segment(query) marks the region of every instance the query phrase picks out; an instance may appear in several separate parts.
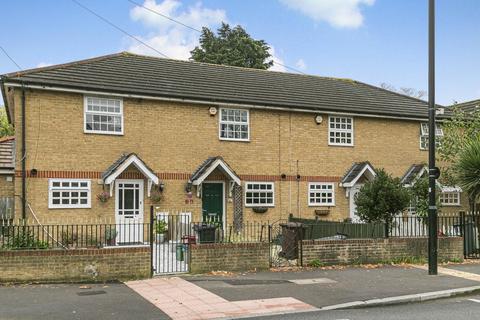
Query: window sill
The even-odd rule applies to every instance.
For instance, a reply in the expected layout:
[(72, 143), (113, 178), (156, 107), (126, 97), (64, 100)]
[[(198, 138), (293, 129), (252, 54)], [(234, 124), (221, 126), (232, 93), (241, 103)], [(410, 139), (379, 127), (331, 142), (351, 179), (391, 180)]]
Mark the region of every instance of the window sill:
[(115, 132), (111, 132), (93, 131), (85, 131), (84, 129), (84, 134), (90, 134), (101, 135), (118, 136), (122, 136), (125, 134), (122, 132), (119, 133)]
[(248, 142), (246, 143), (250, 142), (250, 139), (235, 139), (223, 138), (219, 138), (220, 141), (238, 142), (245, 142), (243, 143)]
[(313, 208), (317, 207), (322, 208), (336, 207), (335, 206), (334, 202), (333, 204), (324, 204), (326, 205), (320, 204), (308, 204), (308, 207)]
[(353, 149), (354, 145), (355, 144), (340, 144), (328, 143), (328, 146), (339, 147), (352, 147)]

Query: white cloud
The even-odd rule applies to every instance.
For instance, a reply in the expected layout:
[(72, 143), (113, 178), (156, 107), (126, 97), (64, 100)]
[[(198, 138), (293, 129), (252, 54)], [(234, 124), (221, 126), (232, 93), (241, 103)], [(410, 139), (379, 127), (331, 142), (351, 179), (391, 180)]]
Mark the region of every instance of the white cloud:
[(39, 63), (34, 67), (36, 68), (40, 68), (49, 66), (53, 65), (51, 63), (41, 62)]
[(370, 6), (374, 4), (375, 0), (280, 0), (283, 4), (292, 9), (299, 11), (305, 15), (317, 21), (324, 21), (335, 27), (342, 28), (357, 28), (363, 25), (364, 18), (360, 9), (361, 6)]
[[(151, 30), (150, 35), (142, 37), (136, 36), (140, 39), (164, 54), (171, 58), (186, 60), (190, 57), (190, 51), (194, 49), (198, 44), (199, 33), (158, 15), (141, 7), (136, 6), (130, 12), (131, 19), (142, 23)], [(219, 9), (211, 9), (203, 7), (200, 2), (187, 8), (182, 8), (182, 3), (177, 0), (167, 0), (157, 3), (156, 0), (145, 0), (143, 4), (144, 6), (181, 22), (196, 29), (200, 29), (203, 27), (215, 28), (223, 21), (227, 22), (226, 11)], [(151, 55), (157, 54), (138, 42), (132, 42), (128, 50), (135, 53)]]
[(271, 55), (270, 59), (272, 59), (274, 63), (273, 66), (268, 69), (268, 70), (272, 71), (276, 71), (285, 72), (287, 71), (285, 67), (284, 66), (284, 60), (278, 56), (279, 55), (275, 52), (275, 48), (272, 46), (270, 46), (269, 52)]
[(302, 71), (306, 70), (307, 66), (304, 60), (303, 59), (299, 59), (295, 64), (295, 65), (298, 69)]

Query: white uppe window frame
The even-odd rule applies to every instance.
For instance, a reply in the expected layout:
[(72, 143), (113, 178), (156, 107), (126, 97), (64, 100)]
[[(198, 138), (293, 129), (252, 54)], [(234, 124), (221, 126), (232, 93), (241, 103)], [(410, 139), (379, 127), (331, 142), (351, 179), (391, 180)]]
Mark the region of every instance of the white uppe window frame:
[[(428, 123), (423, 123), (423, 121), (420, 125), (420, 131), (419, 144), (420, 150), (428, 150), (428, 149), (429, 128)], [(442, 138), (444, 135), (443, 129), (440, 124), (436, 124), (435, 127), (435, 134), (436, 138)], [(441, 142), (440, 143), (440, 139), (435, 139), (436, 141), (436, 145), (439, 146)]]
[[(230, 141), (250, 142), (250, 118), (249, 111), (248, 109), (228, 108), (220, 108), (219, 111), (219, 117), (218, 134), (219, 140)], [(222, 137), (222, 124), (231, 125), (246, 125), (247, 127), (247, 138), (234, 138)], [(235, 111), (246, 112), (246, 122), (239, 120), (241, 121), (222, 120), (222, 113), (225, 111)]]
[[(275, 205), (275, 184), (272, 182), (245, 182), (245, 194), (244, 192), (245, 197), (244, 204), (245, 202), (245, 207), (274, 207)], [(250, 198), (254, 199), (254, 197), (247, 197), (247, 194), (251, 192), (252, 193), (260, 193), (262, 192), (271, 193), (272, 203), (268, 204), (269, 203), (247, 203), (248, 199)], [(271, 186), (271, 189), (261, 189), (262, 184), (263, 185), (267, 186)], [(260, 186), (259, 189), (254, 189), (253, 185), (254, 186)]]
[[(460, 206), (461, 204), (461, 195), (460, 191), (442, 191), (440, 195), (440, 201), (441, 205), (446, 207), (451, 206)], [(453, 199), (457, 201), (454, 202), (448, 202), (450, 201), (445, 202), (445, 198), (449, 199)]]
[[(84, 96), (84, 122), (83, 126), (84, 130), (84, 133), (93, 134), (118, 135), (124, 135), (124, 115), (123, 100), (122, 98), (108, 97), (88, 96)], [(121, 130), (119, 131), (100, 130), (90, 129), (92, 130), (87, 129), (87, 115), (98, 116), (112, 116), (116, 117), (120, 116), (120, 120)], [(95, 99), (119, 101), (119, 112), (111, 111), (113, 112), (107, 111), (99, 111), (101, 110), (96, 111), (88, 110), (89, 103), (89, 99)]]
[[(345, 116), (339, 116), (329, 115), (328, 120), (328, 145), (333, 146), (340, 146), (353, 147), (354, 145), (354, 119), (353, 117)], [(350, 143), (344, 142), (346, 143), (338, 142), (332, 142), (330, 141), (332, 132), (333, 133), (338, 133), (343, 134), (341, 133), (350, 134), (349, 138), (351, 141)], [(351, 127), (350, 129), (344, 128), (331, 128), (331, 125), (334, 120), (337, 124), (336, 119), (345, 119), (345, 126), (350, 125)], [(349, 119), (350, 123), (347, 123)], [(336, 137), (334, 137), (334, 140), (336, 140)], [(346, 136), (345, 139), (348, 139)], [(342, 124), (340, 121), (340, 125)]]
[[(313, 207), (330, 207), (335, 206), (335, 184), (333, 183), (321, 182), (312, 182), (308, 184), (308, 206)], [(311, 193), (325, 193), (330, 194), (330, 197), (326, 197), (326, 199), (331, 199), (331, 202), (324, 202), (324, 203), (314, 201), (318, 198), (320, 199), (325, 198), (320, 195), (319, 198), (317, 195), (311, 196)], [(316, 189), (311, 189), (314, 187), (321, 187), (320, 189), (314, 188)], [(322, 187), (326, 187), (328, 188), (326, 189), (322, 189)]]
[[(91, 208), (91, 180), (83, 179), (49, 179), (49, 190), (48, 205), (49, 209), (64, 209), (87, 208)], [(73, 199), (79, 201), (74, 204), (63, 204), (62, 201), (64, 199), (69, 199), (69, 203)], [(81, 199), (86, 199), (86, 203), (81, 203)], [(88, 194), (85, 196), (81, 196), (80, 193), (86, 193)], [(58, 199), (60, 202), (59, 204), (53, 202)], [(73, 193), (78, 193), (78, 197), (71, 194)], [(63, 194), (68, 192), (68, 196)]]

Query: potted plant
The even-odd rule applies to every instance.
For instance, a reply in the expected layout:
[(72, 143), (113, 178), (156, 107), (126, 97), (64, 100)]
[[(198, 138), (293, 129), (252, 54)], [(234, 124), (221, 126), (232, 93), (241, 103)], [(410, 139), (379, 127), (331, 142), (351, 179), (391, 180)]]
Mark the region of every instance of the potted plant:
[(101, 202), (103, 203), (107, 202), (110, 197), (109, 193), (104, 191), (102, 192), (101, 193), (97, 195), (97, 199)]
[(157, 243), (163, 243), (165, 240), (165, 235), (168, 230), (168, 227), (167, 222), (166, 222), (162, 220), (158, 220), (155, 225), (156, 239)]
[(153, 191), (150, 196), (150, 199), (152, 203), (159, 203), (163, 198), (162, 194), (158, 191)]
[(115, 228), (109, 228), (105, 230), (105, 240), (108, 246), (113, 246), (116, 244), (116, 240), (117, 232)]

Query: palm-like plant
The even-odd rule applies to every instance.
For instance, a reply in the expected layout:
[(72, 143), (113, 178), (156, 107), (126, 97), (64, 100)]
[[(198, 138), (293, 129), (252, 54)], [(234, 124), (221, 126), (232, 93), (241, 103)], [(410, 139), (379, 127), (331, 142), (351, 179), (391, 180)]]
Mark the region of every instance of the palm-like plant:
[(469, 197), (471, 210), (475, 210), (476, 199), (480, 193), (480, 137), (479, 139), (475, 139), (468, 142), (459, 155), (457, 163), (454, 167), (457, 178), (459, 184)]

